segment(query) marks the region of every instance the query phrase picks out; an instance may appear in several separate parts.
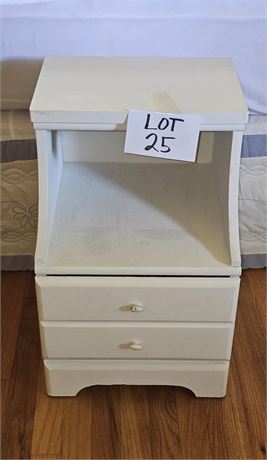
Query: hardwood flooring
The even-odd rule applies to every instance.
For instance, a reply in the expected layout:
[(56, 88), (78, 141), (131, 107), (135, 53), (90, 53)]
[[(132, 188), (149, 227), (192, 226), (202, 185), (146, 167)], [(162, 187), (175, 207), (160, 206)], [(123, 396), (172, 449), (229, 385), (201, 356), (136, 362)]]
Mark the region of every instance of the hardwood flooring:
[(41, 357), (33, 273), (27, 272), (3, 272), (2, 277), (2, 459), (9, 459), (212, 459), (265, 459), (265, 377), (266, 271), (261, 269), (243, 271), (236, 328), (230, 371), (227, 396), (223, 399), (196, 398), (189, 390), (173, 387), (118, 386), (104, 387), (98, 386), (84, 389), (74, 398), (53, 398), (46, 395)]

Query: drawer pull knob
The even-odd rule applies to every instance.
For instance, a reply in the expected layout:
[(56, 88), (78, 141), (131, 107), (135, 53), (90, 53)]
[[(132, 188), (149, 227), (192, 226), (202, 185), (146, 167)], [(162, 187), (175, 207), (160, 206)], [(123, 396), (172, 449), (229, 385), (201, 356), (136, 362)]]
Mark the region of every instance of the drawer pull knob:
[(143, 347), (140, 342), (133, 342), (130, 346), (131, 349), (134, 350), (142, 350), (143, 348)]
[(133, 312), (142, 312), (144, 309), (144, 307), (140, 305), (136, 304), (132, 304), (130, 307), (130, 310)]

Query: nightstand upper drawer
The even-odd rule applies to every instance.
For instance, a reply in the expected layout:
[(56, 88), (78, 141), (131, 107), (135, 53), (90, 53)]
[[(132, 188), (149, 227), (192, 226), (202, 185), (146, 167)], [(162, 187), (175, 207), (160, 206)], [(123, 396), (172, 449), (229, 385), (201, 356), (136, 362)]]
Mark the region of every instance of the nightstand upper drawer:
[(193, 278), (157, 277), (86, 277), (57, 276), (45, 277), (36, 277), (36, 286), (40, 319), (45, 320), (82, 321), (80, 320), (99, 321), (216, 321), (234, 321), (239, 285), (239, 278)]

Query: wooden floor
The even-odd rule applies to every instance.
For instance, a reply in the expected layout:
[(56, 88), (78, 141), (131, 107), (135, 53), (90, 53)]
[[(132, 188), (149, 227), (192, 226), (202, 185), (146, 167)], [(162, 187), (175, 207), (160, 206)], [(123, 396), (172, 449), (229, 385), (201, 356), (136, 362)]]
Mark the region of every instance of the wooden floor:
[(182, 388), (168, 387), (119, 386), (86, 388), (74, 398), (51, 398), (46, 395), (41, 360), (33, 273), (27, 272), (5, 272), (2, 276), (2, 459), (111, 459), (116, 458), (131, 459), (258, 459), (265, 458), (265, 354), (266, 272), (262, 270), (249, 270), (243, 272), (233, 352), (230, 370), (227, 396), (223, 399), (198, 399), (189, 391)]

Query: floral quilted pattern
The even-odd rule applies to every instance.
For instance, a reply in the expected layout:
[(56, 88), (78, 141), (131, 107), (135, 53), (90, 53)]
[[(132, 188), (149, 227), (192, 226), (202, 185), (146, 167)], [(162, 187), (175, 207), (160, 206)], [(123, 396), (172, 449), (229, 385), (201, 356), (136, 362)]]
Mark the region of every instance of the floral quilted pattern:
[(1, 255), (33, 255), (35, 250), (38, 216), (37, 193), (37, 160), (27, 160), (25, 161), (16, 161), (1, 164), (1, 237)]
[(26, 207), (26, 206), (22, 204), (18, 204), (12, 207), (13, 214), (14, 212), (13, 218), (19, 221), (21, 226), (21, 227), (25, 227), (29, 225), (31, 227), (34, 229), (38, 228), (37, 227), (38, 215), (38, 211), (37, 204), (34, 204), (34, 205), (30, 207)]

